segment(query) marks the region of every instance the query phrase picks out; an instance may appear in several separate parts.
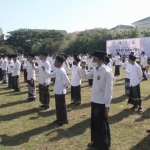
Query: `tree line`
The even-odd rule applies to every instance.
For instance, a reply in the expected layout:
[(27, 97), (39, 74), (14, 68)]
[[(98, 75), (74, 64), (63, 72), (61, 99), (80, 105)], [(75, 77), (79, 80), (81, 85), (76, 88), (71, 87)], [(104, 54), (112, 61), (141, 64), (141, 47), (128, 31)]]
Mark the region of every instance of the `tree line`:
[[(140, 34), (137, 28), (134, 28), (130, 30), (125, 30), (114, 35), (111, 34), (110, 30), (106, 29), (101, 29), (92, 33), (89, 31), (80, 32), (78, 35), (74, 36), (70, 34), (67, 35), (69, 36), (64, 36), (62, 33), (55, 30), (52, 30), (40, 32), (35, 30), (27, 29), (20, 29), (13, 31), (9, 32), (6, 36), (6, 40), (0, 42), (0, 53), (12, 53), (13, 51), (19, 53), (33, 53), (37, 55), (41, 53), (41, 52), (45, 52), (50, 54), (63, 52), (67, 54), (84, 53), (82, 52), (89, 53), (93, 50), (98, 49), (104, 51), (106, 50), (106, 41), (109, 40), (121, 39), (136, 38), (140, 37)], [(150, 30), (148, 30), (143, 33), (143, 37), (149, 37), (150, 35)]]

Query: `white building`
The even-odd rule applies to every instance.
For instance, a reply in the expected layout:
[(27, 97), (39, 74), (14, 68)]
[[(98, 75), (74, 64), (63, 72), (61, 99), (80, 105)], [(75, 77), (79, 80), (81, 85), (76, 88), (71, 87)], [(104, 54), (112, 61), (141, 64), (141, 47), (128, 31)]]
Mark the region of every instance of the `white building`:
[(114, 36), (117, 34), (118, 34), (124, 31), (125, 30), (130, 30), (134, 28), (133, 26), (129, 25), (119, 25), (117, 26), (116, 26), (110, 29), (110, 33)]
[(149, 17), (142, 19), (131, 24), (135, 26), (136, 26), (141, 34), (143, 34), (143, 32), (148, 30), (150, 27), (150, 17)]

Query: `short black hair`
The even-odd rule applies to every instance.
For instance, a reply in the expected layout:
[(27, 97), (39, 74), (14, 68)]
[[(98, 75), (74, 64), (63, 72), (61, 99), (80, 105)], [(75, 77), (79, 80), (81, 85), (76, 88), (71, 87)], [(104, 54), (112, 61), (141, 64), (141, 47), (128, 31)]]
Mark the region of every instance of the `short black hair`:
[(63, 64), (64, 60), (65, 59), (61, 56), (58, 56), (57, 55), (56, 60), (62, 64)]

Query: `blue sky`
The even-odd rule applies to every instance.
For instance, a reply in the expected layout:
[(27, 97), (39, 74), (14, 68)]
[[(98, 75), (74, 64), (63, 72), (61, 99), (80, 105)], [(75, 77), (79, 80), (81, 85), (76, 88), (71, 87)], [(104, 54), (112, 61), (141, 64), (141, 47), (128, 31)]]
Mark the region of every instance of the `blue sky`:
[(82, 31), (80, 30), (91, 29), (97, 27), (107, 28), (109, 29), (117, 25), (122, 24), (129, 25), (136, 21), (150, 16), (150, 0), (0, 0), (0, 6), (1, 10), (0, 17), (0, 27), (2, 27), (4, 34), (10, 31), (16, 30), (21, 28), (40, 29), (50, 29), (67, 30), (67, 32)]

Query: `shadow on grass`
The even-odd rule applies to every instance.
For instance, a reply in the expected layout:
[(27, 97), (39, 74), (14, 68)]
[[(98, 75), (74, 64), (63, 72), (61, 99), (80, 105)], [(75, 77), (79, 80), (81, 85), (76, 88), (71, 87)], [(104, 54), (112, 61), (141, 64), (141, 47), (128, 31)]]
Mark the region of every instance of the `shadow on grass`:
[(13, 102), (0, 105), (0, 108), (4, 108), (14, 106), (20, 104), (29, 103), (29, 101), (25, 100), (21, 101), (17, 101)]
[(135, 114), (134, 113), (132, 110), (128, 109), (124, 109), (123, 111), (119, 112), (119, 113), (109, 117), (108, 119), (109, 123), (109, 124), (113, 124), (121, 121), (126, 118), (128, 118), (131, 114)]
[(66, 129), (58, 129), (54, 130), (51, 132), (47, 134), (47, 136), (54, 132), (57, 133), (57, 136), (49, 139), (49, 141), (50, 141), (52, 142), (61, 140), (62, 138), (77, 137), (78, 135), (85, 134), (83, 133), (87, 130), (86, 129), (90, 127), (90, 118), (89, 118), (85, 120), (76, 124), (69, 128), (65, 130)]
[(0, 121), (10, 121), (11, 120), (20, 118), (20, 117), (29, 115), (35, 113), (39, 113), (37, 112), (42, 110), (39, 108), (32, 108), (34, 109), (30, 109), (22, 111), (9, 114), (5, 115), (0, 115)]
[(139, 115), (141, 115), (141, 118), (136, 119), (135, 122), (140, 122), (146, 120), (144, 119), (149, 119), (150, 117), (150, 108), (148, 109)]
[(129, 150), (149, 150), (150, 148), (150, 134), (146, 137), (136, 145)]
[[(112, 99), (111, 103), (114, 104), (118, 103), (123, 102), (123, 101), (128, 100), (128, 96), (124, 95), (121, 96), (113, 99)], [(128, 102), (129, 101), (127, 101), (127, 102)]]
[[(70, 109), (70, 108), (73, 109), (83, 109), (91, 106), (91, 102), (87, 103), (85, 103), (78, 106), (72, 104), (68, 104), (67, 107), (67, 109)], [(70, 110), (70, 111), (71, 111), (72, 110)]]
[(123, 83), (114, 83), (114, 86), (120, 86), (125, 85), (124, 81)]
[(0, 144), (4, 146), (15, 146), (25, 143), (27, 143), (32, 136), (35, 136), (40, 134), (44, 132), (46, 132), (55, 128), (57, 127), (53, 124), (48, 124), (50, 125), (47, 125), (40, 127), (27, 131), (24, 132), (13, 136), (9, 136), (5, 134), (0, 135), (1, 140)]
[(145, 100), (150, 100), (150, 95), (149, 95), (146, 97), (142, 96), (142, 100), (147, 101)]

